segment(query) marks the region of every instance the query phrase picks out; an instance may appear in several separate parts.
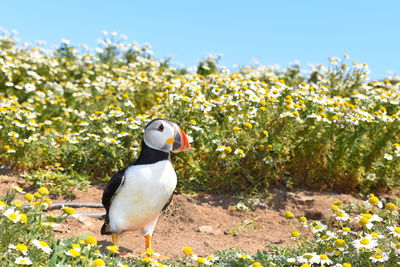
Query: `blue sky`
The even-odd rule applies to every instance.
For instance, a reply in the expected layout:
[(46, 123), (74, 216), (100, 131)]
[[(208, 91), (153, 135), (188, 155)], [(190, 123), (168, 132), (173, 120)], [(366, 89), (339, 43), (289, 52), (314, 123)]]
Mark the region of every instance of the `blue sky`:
[(0, 26), (8, 30), (18, 29), (20, 39), (24, 41), (45, 40), (51, 45), (60, 43), (61, 38), (70, 39), (73, 45), (85, 44), (94, 47), (101, 36), (100, 30), (114, 30), (129, 37), (128, 41), (146, 42), (151, 44), (156, 57), (163, 59), (173, 55), (173, 62), (190, 66), (194, 66), (209, 53), (225, 55), (220, 63), (228, 67), (250, 64), (254, 58), (264, 65), (278, 64), (283, 67), (298, 59), (304, 67), (309, 63), (326, 63), (329, 56), (350, 55), (350, 61), (366, 62), (372, 70), (371, 78), (383, 78), (389, 70), (400, 75), (400, 1), (355, 1), (320, 1), (307, 0), (279, 1), (227, 1), (221, 0), (207, 1), (122, 1), (118, 0), (108, 1), (60, 1), (36, 1), (21, 0), (17, 1), (2, 1), (0, 11)]

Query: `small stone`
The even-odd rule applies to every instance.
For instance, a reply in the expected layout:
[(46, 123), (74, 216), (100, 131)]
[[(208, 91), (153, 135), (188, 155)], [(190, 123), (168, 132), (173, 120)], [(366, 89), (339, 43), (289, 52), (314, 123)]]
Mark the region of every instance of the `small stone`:
[(199, 232), (204, 233), (209, 233), (209, 234), (213, 232), (213, 228), (210, 226), (200, 226), (198, 229)]

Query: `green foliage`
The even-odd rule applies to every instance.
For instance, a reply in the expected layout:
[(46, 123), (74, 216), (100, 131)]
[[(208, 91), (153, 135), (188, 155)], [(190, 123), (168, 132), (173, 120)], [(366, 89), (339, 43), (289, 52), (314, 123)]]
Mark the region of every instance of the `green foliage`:
[(89, 186), (90, 182), (87, 176), (78, 174), (77, 172), (73, 171), (69, 174), (64, 172), (51, 170), (35, 170), (37, 171), (32, 171), (23, 175), (26, 180), (35, 183), (33, 184), (40, 187), (44, 186), (49, 188), (55, 194), (60, 194), (67, 198), (72, 197), (73, 195), (71, 188), (82, 190)]
[(84, 177), (104, 179), (132, 162), (139, 152), (143, 128), (151, 118), (166, 117), (176, 121), (191, 138), (193, 150), (172, 156), (178, 173), (180, 190), (204, 190), (209, 191), (256, 192), (272, 185), (283, 185), (289, 188), (303, 186), (319, 190), (356, 191), (384, 190), (399, 186), (400, 164), (400, 130), (399, 125), (400, 81), (368, 81), (368, 66), (360, 63), (347, 64), (347, 58), (330, 58), (329, 66), (317, 65), (308, 73), (297, 64), (282, 70), (263, 66), (246, 66), (235, 72), (218, 68), (218, 58), (212, 57), (200, 62), (196, 73), (173, 67), (168, 61), (160, 61), (153, 57), (149, 46), (125, 43), (113, 34), (102, 41), (96, 55), (81, 51), (65, 42), (57, 49), (49, 51), (41, 47), (21, 47), (10, 37), (0, 37), (0, 163), (24, 170), (36, 170), (43, 169), (62, 170), (61, 174), (75, 177), (71, 186), (80, 185)]

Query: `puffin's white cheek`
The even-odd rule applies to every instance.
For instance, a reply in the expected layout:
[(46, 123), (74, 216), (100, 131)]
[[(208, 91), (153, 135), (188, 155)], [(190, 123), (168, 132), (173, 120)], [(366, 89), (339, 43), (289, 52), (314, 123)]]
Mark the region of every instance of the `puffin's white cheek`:
[(168, 144), (167, 139), (163, 133), (162, 132), (154, 131), (155, 132), (150, 132), (145, 135), (144, 138), (145, 142), (148, 146), (159, 150), (168, 151), (172, 148), (172, 144)]

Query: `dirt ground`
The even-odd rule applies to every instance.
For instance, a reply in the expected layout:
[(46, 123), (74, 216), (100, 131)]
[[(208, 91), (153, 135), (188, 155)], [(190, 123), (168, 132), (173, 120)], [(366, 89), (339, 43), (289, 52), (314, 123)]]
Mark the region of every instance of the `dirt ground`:
[[(182, 247), (192, 247), (196, 255), (208, 255), (218, 250), (230, 248), (240, 248), (250, 253), (265, 249), (266, 245), (274, 244), (279, 245), (289, 245), (294, 243), (290, 238), (291, 228), (284, 216), (285, 211), (291, 210), (296, 217), (305, 216), (309, 219), (325, 221), (331, 214), (329, 208), (335, 200), (340, 200), (346, 203), (358, 201), (353, 196), (344, 194), (322, 193), (306, 191), (290, 192), (278, 190), (271, 190), (269, 197), (247, 211), (231, 210), (229, 207), (238, 203), (238, 198), (227, 195), (216, 195), (200, 194), (196, 196), (191, 196), (179, 194), (174, 195), (173, 200), (168, 209), (161, 214), (153, 238), (153, 249), (157, 252), (169, 257), (182, 256)], [(84, 235), (82, 234), (89, 233), (95, 236), (101, 245), (111, 245), (111, 236), (101, 236), (100, 231), (102, 219), (87, 217), (78, 218), (69, 218), (55, 229), (56, 235), (61, 238)], [(126, 232), (120, 237), (119, 244), (122, 251), (138, 254), (144, 250), (144, 238), (142, 234), (138, 232)], [(76, 198), (71, 202), (82, 202), (101, 203), (102, 190), (105, 184), (92, 186), (84, 191), (75, 191)], [(14, 183), (29, 191), (30, 185), (18, 177), (0, 176), (0, 195), (4, 194)], [(77, 213), (104, 213), (104, 209), (86, 208), (76, 208)], [(64, 202), (62, 198), (53, 198), (53, 202)]]

